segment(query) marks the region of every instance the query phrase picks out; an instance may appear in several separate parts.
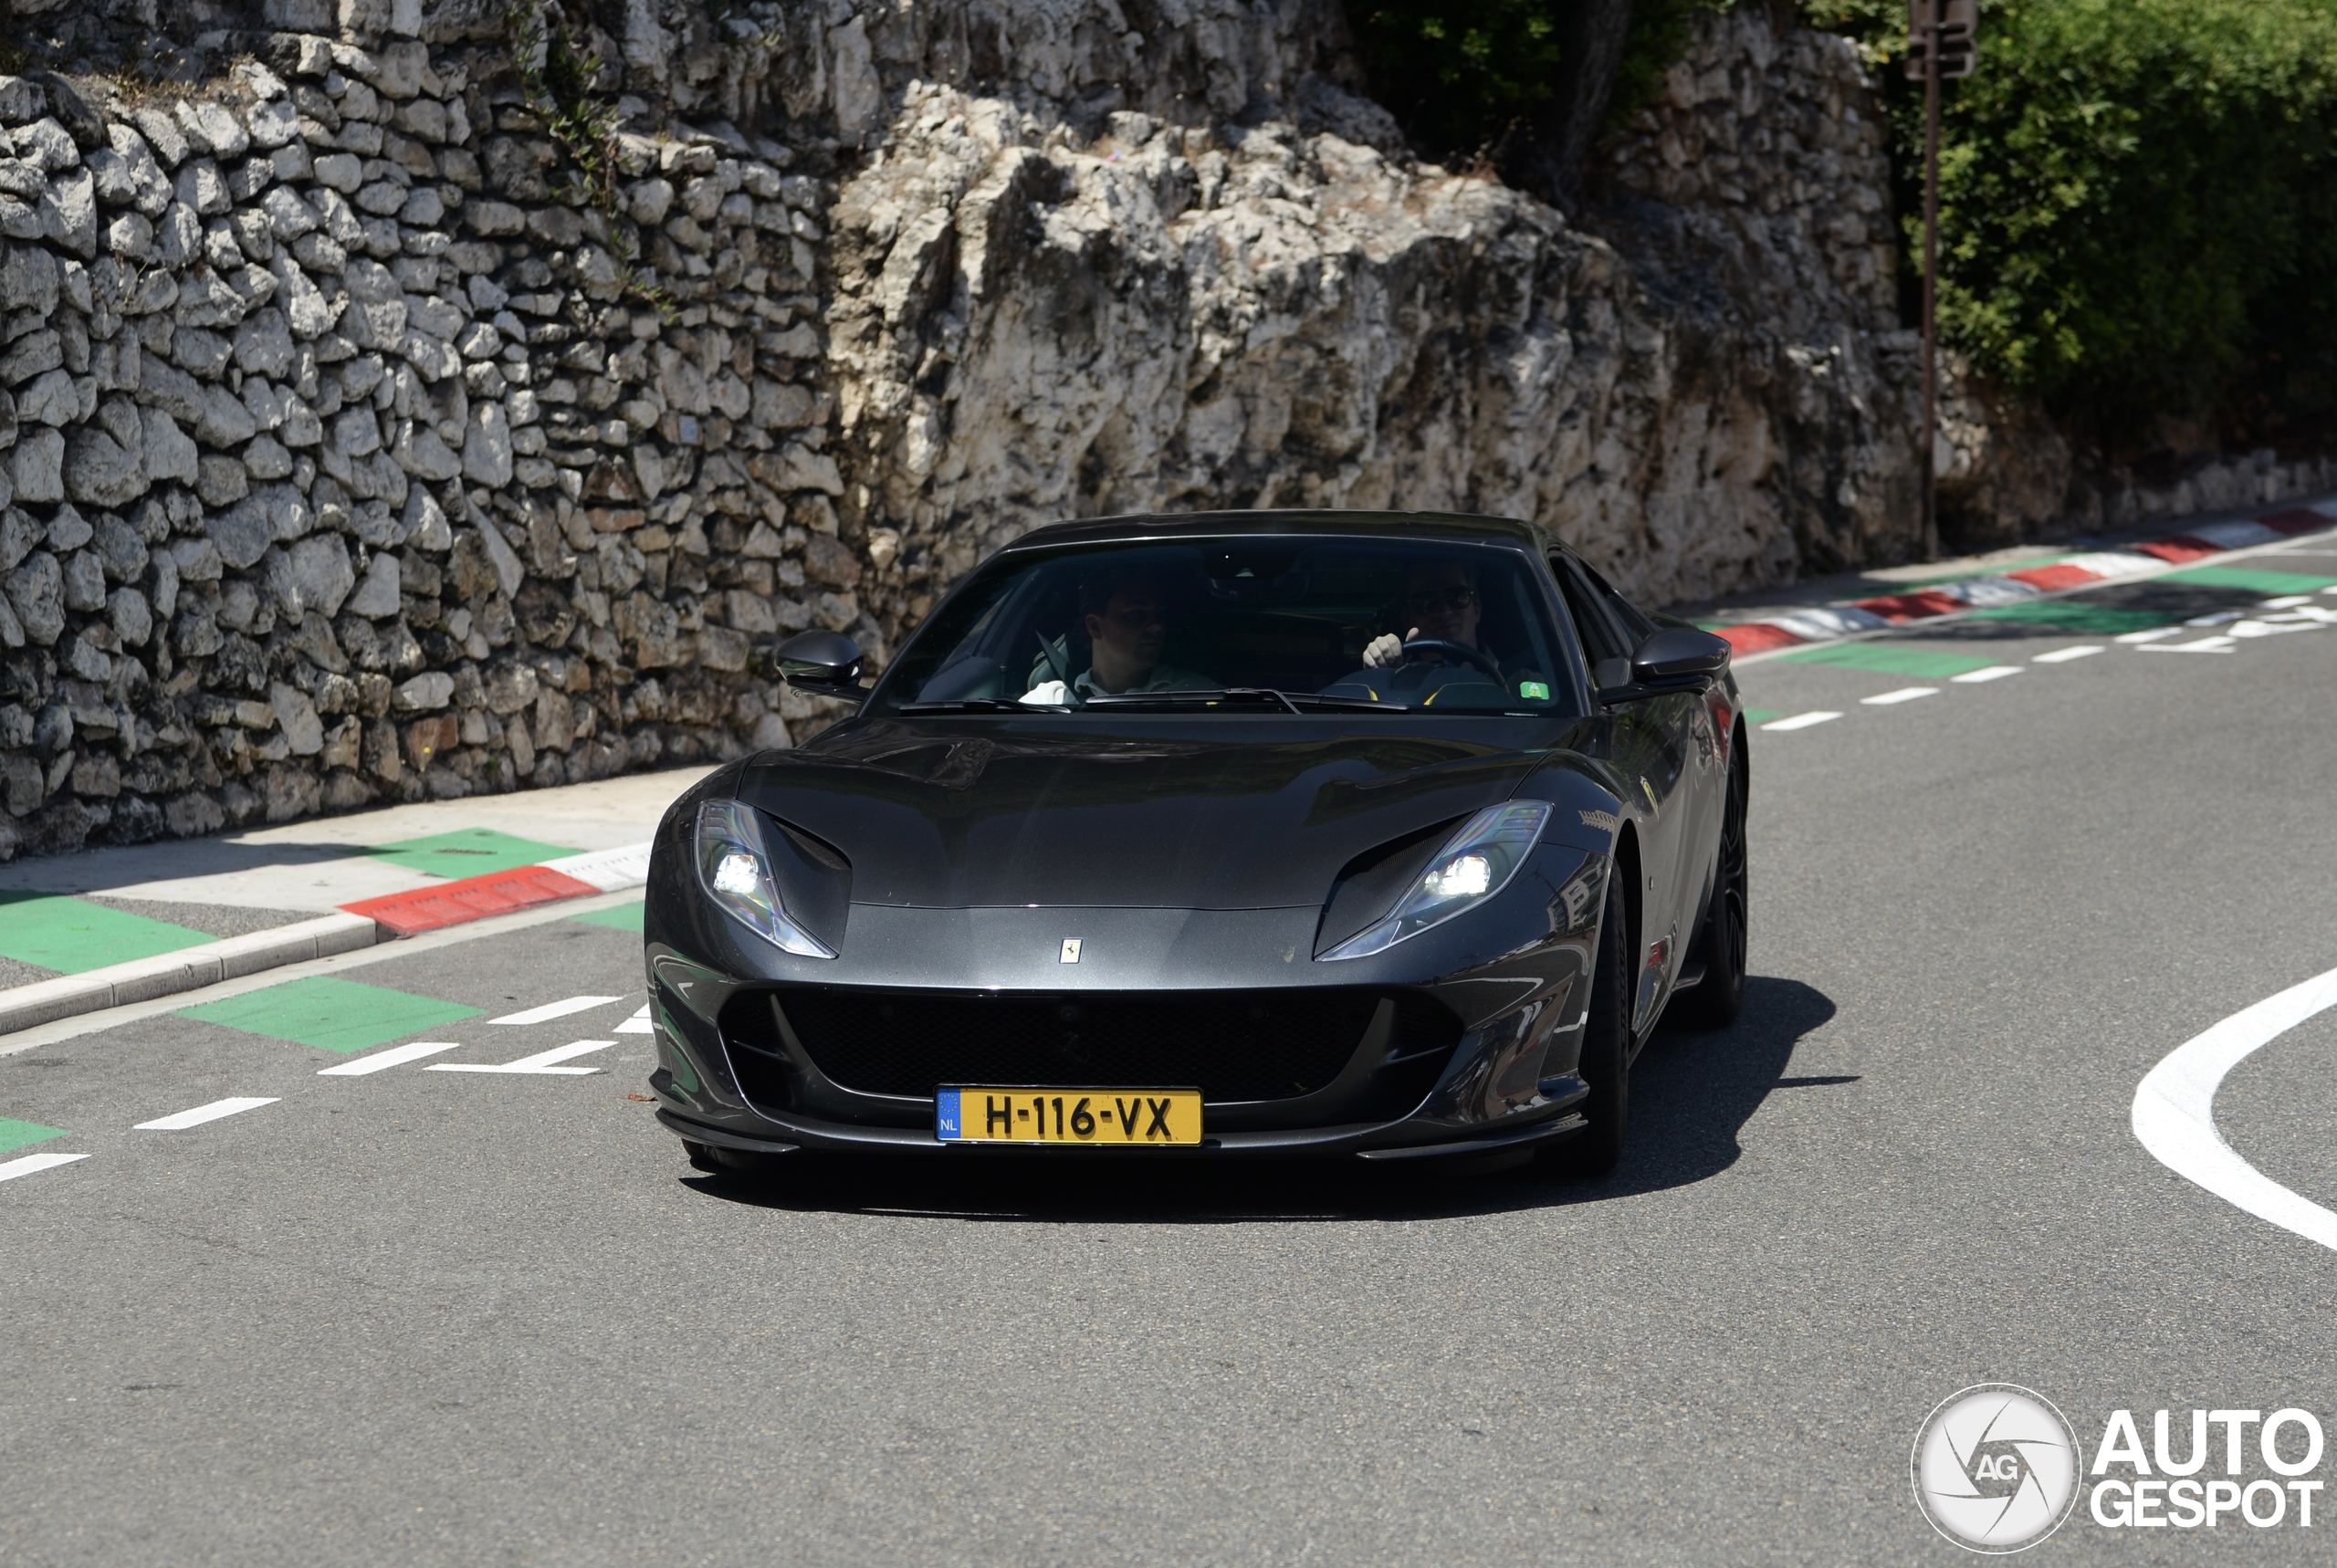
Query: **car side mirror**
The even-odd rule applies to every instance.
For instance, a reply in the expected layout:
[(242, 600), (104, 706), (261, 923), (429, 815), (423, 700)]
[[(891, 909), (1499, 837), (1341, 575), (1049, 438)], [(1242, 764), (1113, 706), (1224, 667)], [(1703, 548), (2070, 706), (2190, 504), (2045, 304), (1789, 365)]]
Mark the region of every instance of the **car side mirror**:
[(828, 630), (805, 631), (766, 651), (763, 662), (766, 672), (801, 689), (819, 695), (854, 698), (866, 695), (856, 682), (863, 653), (857, 643), (848, 636)]
[(1672, 627), (1658, 630), (1644, 640), (1630, 657), (1628, 683), (1608, 684), (1611, 676), (1621, 674), (1622, 660), (1602, 661), (1595, 674), (1601, 686), (1597, 698), (1603, 704), (1617, 704), (1680, 692), (1703, 690), (1728, 670), (1734, 649), (1724, 639), (1693, 628)]
[(1631, 657), (1631, 672), (1634, 682), (1649, 684), (1717, 677), (1728, 669), (1734, 648), (1724, 639), (1695, 628), (1675, 627), (1658, 630), (1640, 643)]

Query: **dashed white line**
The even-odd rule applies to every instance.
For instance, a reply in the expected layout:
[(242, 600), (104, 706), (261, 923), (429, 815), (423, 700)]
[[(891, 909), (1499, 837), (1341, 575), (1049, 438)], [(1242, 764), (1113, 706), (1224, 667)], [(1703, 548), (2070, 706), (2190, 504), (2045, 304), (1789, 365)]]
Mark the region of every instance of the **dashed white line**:
[(2087, 644), (2068, 647), (2036, 655), (2030, 662), (2037, 664), (2057, 664), (2101, 653), (2106, 651), (2104, 646)]
[(2182, 634), (2182, 628), (2175, 626), (2168, 626), (2143, 630), (2116, 636), (2113, 641), (2122, 645), (2135, 645), (2148, 643)]
[(2227, 635), (2214, 635), (2191, 642), (2176, 643), (2157, 643), (2144, 647), (2139, 651), (2158, 653), (2221, 653), (2232, 652), (2237, 647), (2237, 639)]
[(1760, 727), (1765, 732), (1785, 732), (1806, 728), (1839, 718), (1843, 716), (1839, 712), (1819, 710), (1767, 722)]
[(2176, 1048), (2147, 1073), (2135, 1092), (2130, 1120), (2134, 1135), (2154, 1156), (2179, 1175), (2248, 1213), (2332, 1249), (2337, 1249), (2337, 1214), (2267, 1178), (2229, 1147), (2214, 1124), (2214, 1101), (2223, 1079), (2243, 1060), (2271, 1040), (2337, 1003), (2337, 969), (2332, 969), (2233, 1015)]
[(621, 996), (577, 996), (487, 1020), (493, 1025), (524, 1026), (546, 1021), (577, 1012), (623, 1000)]
[(649, 1004), (645, 1003), (639, 1010), (616, 1027), (614, 1032), (620, 1034), (650, 1034), (654, 1032)]
[(506, 1064), (434, 1063), (425, 1071), (532, 1075), (588, 1075), (601, 1071), (596, 1068), (557, 1065), (572, 1058), (614, 1046), (616, 1041), (584, 1040), (534, 1054)]
[(343, 1076), (362, 1076), (416, 1061), (427, 1056), (460, 1048), (460, 1042), (438, 1042), (420, 1041), (395, 1047), (319, 1071), (319, 1075)]
[(135, 1125), (134, 1130), (172, 1131), (184, 1130), (278, 1102), (277, 1097), (236, 1097), (222, 1100)]
[(1974, 670), (1950, 677), (1953, 682), (1960, 684), (1980, 684), (1997, 680), (2023, 673), (2021, 666), (2008, 665), (1995, 665)]
[(44, 1153), (23, 1156), (0, 1163), (0, 1182), (31, 1175), (89, 1157), (87, 1153)]
[(1892, 706), (1938, 694), (1940, 688), (1926, 686), (1914, 686), (1902, 688), (1860, 699), (1866, 706)]

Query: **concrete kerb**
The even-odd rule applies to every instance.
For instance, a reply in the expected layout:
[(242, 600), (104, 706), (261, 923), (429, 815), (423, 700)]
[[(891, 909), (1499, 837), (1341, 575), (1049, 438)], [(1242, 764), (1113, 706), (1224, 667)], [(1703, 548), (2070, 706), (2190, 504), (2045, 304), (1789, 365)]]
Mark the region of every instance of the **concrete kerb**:
[[(443, 925), (482, 936), (509, 927), (511, 915), (539, 905), (545, 919), (591, 911), (637, 897), (647, 874), (650, 834), (670, 802), (712, 769), (693, 766), (508, 795), (406, 805), (284, 824), (227, 838), (194, 839), (14, 862), (0, 871), (0, 890), (70, 896), (89, 894), (310, 913), (311, 917), (155, 956), (0, 990), (0, 1056), (20, 1048), (17, 1036), (88, 1015), (175, 997), (289, 966), (347, 956), (385, 943), (384, 954), (416, 951), (422, 931)], [(493, 897), (509, 872), (464, 878), (398, 870), (371, 857), (370, 846), (445, 833), (448, 830), (477, 829), (514, 837), (550, 833), (578, 849), (519, 869), (558, 885)], [(433, 898), (450, 905), (426, 923), (400, 922), (369, 905)], [(327, 871), (368, 866), (376, 875), (334, 881)]]
[(336, 914), (202, 945), (194, 948), (66, 976), (0, 991), (0, 1036), (82, 1014), (192, 990), (286, 965), (372, 946), (385, 935), (374, 921), (356, 915)]
[(541, 924), (622, 906), (642, 896), (636, 888), (590, 897), (583, 897), (487, 918), (394, 941), (358, 944), (344, 950), (307, 957), (288, 955), (238, 976), (222, 978), (186, 991), (160, 994), (143, 1000), (117, 1002), (103, 1017), (95, 1011), (61, 1016), (43, 1024), (25, 1026), (0, 1037), (0, 1059), (188, 1006), (238, 995), (309, 975), (333, 973), (430, 951), (451, 944), (489, 937)]

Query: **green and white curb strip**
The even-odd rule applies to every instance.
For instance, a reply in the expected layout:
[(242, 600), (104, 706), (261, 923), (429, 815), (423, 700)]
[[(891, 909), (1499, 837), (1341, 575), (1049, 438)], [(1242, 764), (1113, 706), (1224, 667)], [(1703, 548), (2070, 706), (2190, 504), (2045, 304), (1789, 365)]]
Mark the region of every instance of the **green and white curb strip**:
[(1794, 611), (1740, 623), (1711, 626), (1744, 656), (1831, 642), (1944, 616), (1992, 611), (2015, 611), (2046, 595), (2120, 580), (2164, 573), (2222, 555), (2328, 529), (2337, 522), (2337, 502), (2320, 502), (2271, 513), (2254, 519), (2211, 524), (2137, 544), (2127, 550), (2080, 553), (2003, 574), (1929, 585), (1903, 593), (1871, 598), (1842, 606)]

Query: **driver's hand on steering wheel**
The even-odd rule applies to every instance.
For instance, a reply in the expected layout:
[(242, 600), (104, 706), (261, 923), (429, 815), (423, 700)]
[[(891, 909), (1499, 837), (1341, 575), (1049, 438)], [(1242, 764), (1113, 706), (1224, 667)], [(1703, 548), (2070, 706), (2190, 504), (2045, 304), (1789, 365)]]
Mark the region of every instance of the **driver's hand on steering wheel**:
[(1366, 665), (1373, 669), (1389, 668), (1402, 663), (1404, 642), (1419, 637), (1419, 628), (1414, 628), (1401, 639), (1393, 633), (1384, 634), (1373, 640), (1368, 644), (1363, 655)]

